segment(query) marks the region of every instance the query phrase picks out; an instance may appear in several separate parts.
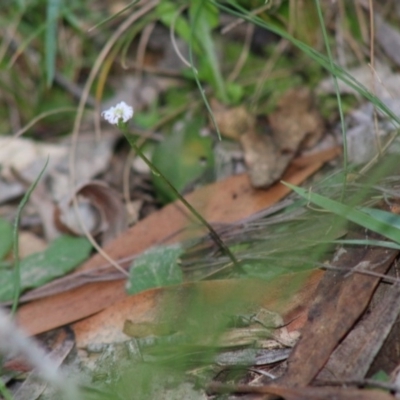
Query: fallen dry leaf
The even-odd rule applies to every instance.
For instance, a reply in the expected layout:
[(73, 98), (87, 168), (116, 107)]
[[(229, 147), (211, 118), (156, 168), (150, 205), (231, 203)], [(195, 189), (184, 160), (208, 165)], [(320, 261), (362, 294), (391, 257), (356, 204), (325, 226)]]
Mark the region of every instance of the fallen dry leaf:
[(295, 156), (301, 149), (313, 147), (322, 137), (324, 126), (323, 120), (314, 105), (312, 94), (308, 88), (296, 88), (285, 93), (279, 101), (276, 110), (269, 115), (269, 122), (272, 130), (272, 134), (256, 131), (255, 124), (248, 124), (248, 129), (240, 134), (240, 141), (243, 147), (245, 160), (253, 186), (258, 188), (267, 187), (279, 179)]
[(284, 172), (292, 159), (294, 155), (291, 153), (282, 153), (280, 149), (275, 142), (273, 137), (269, 135), (256, 133), (255, 131), (251, 130), (241, 135), (240, 139), (244, 152), (244, 158), (252, 184), (255, 188), (266, 188), (281, 178)]
[[(9, 181), (13, 181), (15, 177), (13, 171), (17, 171), (29, 181), (34, 181), (43, 166), (45, 161), (48, 157), (52, 160), (67, 156), (67, 149), (59, 145), (40, 142), (25, 138), (3, 137), (0, 137), (0, 153), (1, 177)], [(53, 162), (50, 166), (54, 166)]]
[[(18, 323), (30, 334), (37, 334), (81, 319), (98, 312), (118, 301), (126, 298), (124, 280), (105, 282), (83, 283), (66, 291), (34, 301), (20, 307), (17, 316)], [(272, 205), (289, 193), (289, 189), (280, 183), (276, 184), (267, 191), (263, 190), (256, 190), (252, 187), (247, 174), (241, 174), (202, 188), (190, 194), (186, 198), (210, 223), (221, 222), (227, 223), (239, 220), (255, 213)], [(105, 251), (116, 260), (128, 258), (164, 241), (183, 229), (193, 224), (193, 217), (189, 215), (185, 208), (177, 201), (152, 214), (125, 232), (105, 247)], [(289, 168), (284, 177), (285, 181), (297, 185), (320, 168), (324, 161), (334, 158), (338, 153), (338, 149), (334, 148), (321, 153), (321, 157), (317, 162), (299, 168), (293, 167)], [(95, 255), (80, 268), (78, 272), (104, 267), (105, 261), (101, 255)], [(181, 240), (185, 237), (176, 235), (172, 238), (176, 241)]]
[(214, 99), (212, 99), (211, 103), (214, 119), (222, 135), (233, 140), (238, 140), (244, 134), (255, 127), (256, 123), (256, 118), (250, 113), (247, 110), (243, 105), (235, 107), (229, 108)]
[(282, 152), (296, 154), (300, 147), (311, 148), (321, 139), (324, 129), (324, 123), (322, 118), (315, 106), (313, 97), (310, 88), (302, 87), (293, 89), (285, 93), (279, 101), (276, 109), (273, 113), (269, 115), (269, 121), (274, 135), (274, 139), (278, 147)]
[(47, 243), (41, 238), (37, 236), (33, 233), (29, 231), (19, 231), (18, 235), (19, 239), (19, 254), (20, 260), (32, 254), (43, 251), (48, 247)]
[[(102, 234), (102, 244), (107, 243), (125, 230), (127, 226), (127, 217), (125, 208), (120, 195), (106, 184), (100, 181), (91, 181), (80, 185), (74, 190), (78, 200), (78, 208), (82, 222), (88, 231), (93, 235)], [(78, 235), (84, 235), (75, 210), (72, 199), (72, 194), (60, 201), (55, 210), (54, 215), (55, 225), (62, 231)]]
[[(258, 280), (237, 280), (233, 279), (195, 282), (169, 287), (151, 289), (126, 298), (116, 303), (97, 314), (74, 324), (73, 328), (75, 332), (77, 347), (85, 347), (89, 344), (104, 343), (112, 343), (129, 339), (125, 332), (131, 336), (140, 337), (152, 335), (165, 335), (173, 329), (177, 330), (184, 326), (190, 316), (191, 309), (186, 306), (195, 303), (199, 307), (204, 307), (202, 314), (235, 315), (257, 311), (260, 307), (282, 313), (290, 321), (304, 312), (323, 273), (318, 270), (285, 275), (269, 282)], [(287, 287), (297, 287), (297, 290), (288, 293)]]

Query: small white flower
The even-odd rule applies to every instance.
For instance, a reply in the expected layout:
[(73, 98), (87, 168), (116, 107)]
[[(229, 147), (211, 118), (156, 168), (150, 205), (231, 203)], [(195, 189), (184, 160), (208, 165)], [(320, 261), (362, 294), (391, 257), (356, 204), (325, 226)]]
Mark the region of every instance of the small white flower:
[(133, 117), (133, 112), (134, 114), (133, 108), (122, 101), (115, 106), (110, 108), (110, 109), (104, 111), (100, 114), (111, 124), (116, 125), (118, 124), (120, 120), (124, 123), (125, 123)]

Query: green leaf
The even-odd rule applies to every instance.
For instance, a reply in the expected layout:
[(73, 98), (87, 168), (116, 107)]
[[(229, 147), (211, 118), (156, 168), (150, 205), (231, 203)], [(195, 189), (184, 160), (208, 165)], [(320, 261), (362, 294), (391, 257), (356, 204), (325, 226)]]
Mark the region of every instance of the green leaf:
[(191, 20), (192, 37), (196, 38), (196, 42), (201, 46), (203, 54), (199, 54), (202, 58), (204, 62), (205, 59), (211, 68), (213, 75), (212, 80), (208, 82), (213, 85), (216, 91), (218, 97), (223, 103), (228, 103), (228, 98), (225, 86), (225, 82), (222, 76), (215, 46), (215, 42), (212, 37), (212, 31), (218, 24), (218, 9), (210, 3), (202, 0), (192, 0), (189, 12)]
[(60, 15), (62, 0), (47, 0), (47, 15), (46, 22), (45, 45), (45, 58), (46, 68), (47, 82), (47, 86), (50, 87), (53, 81), (55, 73), (55, 64), (57, 49), (57, 37), (58, 19)]
[[(212, 146), (212, 138), (201, 136), (200, 132), (204, 125), (204, 120), (199, 117), (188, 120), (184, 120), (181, 125), (176, 125), (170, 135), (156, 146), (152, 157), (152, 161), (159, 170), (160, 169), (180, 193), (191, 184), (200, 181), (209, 181), (213, 171), (214, 161), (214, 156)], [(153, 175), (152, 178), (159, 198), (165, 202), (171, 201), (175, 199), (175, 195), (159, 176)]]
[(378, 209), (364, 207), (359, 209), (361, 210), (361, 211), (366, 213), (372, 217), (377, 220), (391, 225), (400, 229), (400, 216), (396, 214), (382, 210)]
[(19, 254), (19, 238), (18, 233), (22, 212), (28, 201), (32, 193), (35, 189), (38, 183), (43, 175), (48, 164), (49, 159), (48, 157), (35, 181), (31, 183), (28, 189), (24, 195), (18, 206), (13, 228), (13, 269), (12, 274), (13, 302), (11, 312), (14, 316), (18, 305), (18, 301), (22, 290), (21, 265)]
[(380, 369), (371, 377), (371, 380), (375, 380), (375, 381), (387, 383), (391, 381), (390, 376), (384, 371)]
[(178, 284), (182, 282), (182, 273), (177, 261), (184, 251), (179, 243), (174, 245), (155, 247), (145, 252), (132, 263), (129, 280), (127, 286), (127, 294), (133, 294), (151, 288)]
[[(46, 283), (71, 271), (90, 256), (91, 244), (86, 238), (80, 238), (68, 236), (63, 236), (53, 241), (45, 251), (33, 254), (20, 261), (21, 285), (22, 290), (39, 287)], [(0, 270), (0, 280), (2, 284), (0, 287), (0, 301), (7, 301), (11, 299), (13, 295), (13, 270)]]
[(229, 82), (226, 87), (229, 98), (231, 102), (231, 104), (239, 104), (239, 103), (242, 99), (244, 95), (244, 90), (243, 86), (233, 82)]
[(160, 114), (159, 110), (159, 106), (156, 102), (151, 105), (149, 109), (145, 111), (140, 111), (136, 113), (135, 114), (135, 123), (143, 129), (152, 129), (153, 126), (157, 124), (162, 117)]
[(7, 221), (3, 219), (0, 219), (0, 260), (1, 260), (8, 254), (11, 249), (13, 241), (12, 239), (12, 235), (13, 229), (11, 224)]
[(381, 214), (385, 212), (375, 212), (378, 210), (373, 210), (372, 214), (370, 209), (361, 209), (364, 210), (368, 210), (369, 213), (363, 212), (355, 208), (306, 190), (287, 183), (283, 183), (301, 196), (320, 207), (321, 207), (329, 211), (361, 226), (379, 234), (396, 242), (396, 243), (400, 243), (400, 226), (399, 228), (392, 224), (392, 222), (389, 223), (387, 218)]
[[(174, 23), (174, 30), (186, 43), (190, 43), (191, 37), (191, 29), (186, 19), (182, 15), (182, 13), (179, 14), (180, 10), (180, 5), (170, 1), (165, 0), (160, 2), (156, 8), (156, 14), (162, 23), (169, 27)], [(195, 51), (198, 52), (199, 48), (195, 45)]]

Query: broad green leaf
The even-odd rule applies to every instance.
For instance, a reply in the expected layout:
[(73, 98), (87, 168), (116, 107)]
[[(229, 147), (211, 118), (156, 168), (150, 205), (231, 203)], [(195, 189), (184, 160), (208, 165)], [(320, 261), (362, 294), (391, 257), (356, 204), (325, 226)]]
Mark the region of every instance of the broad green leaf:
[[(46, 283), (71, 271), (90, 256), (91, 245), (87, 239), (68, 236), (62, 236), (52, 242), (45, 251), (33, 254), (20, 261), (21, 285), (21, 290), (39, 287)], [(11, 299), (13, 295), (13, 269), (0, 270), (0, 280), (2, 283), (0, 286), (0, 301), (7, 301)]]
[(11, 249), (13, 240), (12, 239), (12, 235), (13, 229), (11, 224), (5, 220), (4, 219), (0, 219), (0, 260), (1, 260), (8, 254)]
[[(157, 144), (153, 154), (152, 161), (156, 166), (166, 176), (179, 192), (190, 187), (191, 184), (210, 180), (208, 175), (212, 175), (214, 160), (212, 145), (212, 138), (201, 136), (200, 132), (204, 125), (204, 120), (198, 117), (182, 121), (182, 124), (177, 124), (169, 136), (163, 141)], [(153, 175), (152, 179), (160, 199), (166, 202), (174, 200), (175, 196), (159, 176)]]
[[(382, 214), (379, 213), (379, 219), (375, 217), (378, 215), (374, 209), (374, 217), (367, 213), (339, 202), (295, 186), (287, 183), (284, 184), (303, 197), (313, 203), (333, 213), (342, 217), (363, 227), (380, 234), (400, 244), (400, 228), (393, 225), (383, 218), (382, 219)], [(368, 210), (371, 212), (372, 208)]]
[(151, 288), (178, 284), (182, 282), (182, 273), (177, 261), (184, 251), (179, 243), (174, 245), (155, 247), (145, 252), (134, 261), (131, 267), (129, 280), (127, 286), (127, 294), (133, 294)]

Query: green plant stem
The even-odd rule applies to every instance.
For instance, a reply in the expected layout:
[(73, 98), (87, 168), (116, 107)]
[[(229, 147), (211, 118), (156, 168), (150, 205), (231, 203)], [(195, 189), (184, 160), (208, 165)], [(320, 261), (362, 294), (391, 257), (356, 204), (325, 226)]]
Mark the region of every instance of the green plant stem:
[(202, 224), (208, 229), (211, 236), (215, 242), (220, 248), (222, 252), (228, 256), (235, 268), (240, 269), (239, 262), (229, 248), (214, 229), (201, 215), (179, 192), (163, 173), (146, 157), (133, 138), (126, 130), (125, 127), (121, 126), (122, 124), (118, 126), (123, 129), (124, 134), (127, 140), (130, 145), (141, 158), (148, 166), (152, 172), (161, 178), (188, 209), (200, 222)]

